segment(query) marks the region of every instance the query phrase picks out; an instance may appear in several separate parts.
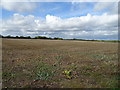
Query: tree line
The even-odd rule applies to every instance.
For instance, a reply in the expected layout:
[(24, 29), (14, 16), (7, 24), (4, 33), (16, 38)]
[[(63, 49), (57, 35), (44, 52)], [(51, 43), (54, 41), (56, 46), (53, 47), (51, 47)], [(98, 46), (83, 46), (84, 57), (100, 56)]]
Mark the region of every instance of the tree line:
[(39, 36), (32, 37), (28, 36), (12, 36), (10, 35), (6, 36), (0, 35), (0, 38), (5, 38), (18, 39), (43, 39), (56, 40), (71, 40), (84, 41), (91, 41), (104, 42), (120, 42), (120, 40), (99, 40), (91, 39), (93, 40), (81, 39), (75, 39), (77, 38), (69, 39), (65, 39), (57, 37), (51, 38), (52, 37)]
[(37, 36), (33, 37), (27, 36), (12, 36), (10, 35), (6, 36), (0, 35), (0, 38), (7, 38), (20, 39), (45, 39), (58, 40), (63, 40), (63, 38), (55, 37), (54, 38), (42, 36)]

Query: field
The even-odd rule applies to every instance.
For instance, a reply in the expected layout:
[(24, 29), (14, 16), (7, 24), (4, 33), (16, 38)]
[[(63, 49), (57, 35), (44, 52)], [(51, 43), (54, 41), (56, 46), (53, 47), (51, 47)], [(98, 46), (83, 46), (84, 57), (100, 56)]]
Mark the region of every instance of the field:
[(40, 87), (49, 88), (111, 88), (118, 87), (118, 79), (117, 75), (118, 71), (117, 70), (118, 58), (117, 53), (118, 55), (118, 43), (106, 42), (99, 42), (85, 41), (63, 40), (50, 40), (30, 39), (3, 39), (2, 42), (2, 69), (3, 67), (2, 76), (3, 88), (42, 88)]

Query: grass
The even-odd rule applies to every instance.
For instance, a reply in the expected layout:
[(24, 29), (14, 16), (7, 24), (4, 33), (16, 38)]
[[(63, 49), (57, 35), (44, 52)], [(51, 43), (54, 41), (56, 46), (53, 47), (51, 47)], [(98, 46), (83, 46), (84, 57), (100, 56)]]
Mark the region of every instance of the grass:
[(36, 76), (35, 80), (48, 80), (54, 76), (55, 72), (54, 70), (56, 69), (52, 66), (44, 63), (39, 63), (35, 71), (35, 78)]
[(118, 57), (117, 54), (108, 55), (102, 54), (94, 54), (89, 56), (93, 57), (95, 59), (100, 59), (103, 60), (101, 59), (108, 60), (113, 60), (113, 59)]
[[(117, 74), (118, 72), (117, 68), (118, 64), (118, 55), (117, 57), (118, 49), (118, 43), (114, 43), (110, 42), (111, 43), (104, 42), (106, 43), (96, 42), (86, 42), (67, 40), (51, 40), (25, 39), (3, 39), (3, 46), (2, 50), (3, 58), (2, 65), (3, 71), (2, 75), (3, 81), (3, 89), (4, 87), (15, 88), (31, 88), (29, 87), (37, 88), (41, 87), (52, 88), (100, 88), (116, 88), (118, 84), (118, 78)], [(67, 75), (62, 73), (65, 71), (70, 71), (72, 75)], [(67, 77), (70, 76), (71, 78)]]

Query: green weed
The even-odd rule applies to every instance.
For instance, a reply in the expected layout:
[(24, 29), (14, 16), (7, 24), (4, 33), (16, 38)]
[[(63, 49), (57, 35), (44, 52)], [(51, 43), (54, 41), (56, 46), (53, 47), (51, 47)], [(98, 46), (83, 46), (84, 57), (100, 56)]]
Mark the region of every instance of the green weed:
[(54, 73), (54, 67), (44, 63), (40, 63), (37, 68), (37, 71), (35, 72), (36, 78), (36, 80), (48, 80), (53, 76), (54, 76), (55, 71)]
[(71, 71), (65, 70), (64, 72), (63, 70), (63, 75), (64, 73), (67, 79), (71, 79), (72, 77), (71, 78), (72, 72)]

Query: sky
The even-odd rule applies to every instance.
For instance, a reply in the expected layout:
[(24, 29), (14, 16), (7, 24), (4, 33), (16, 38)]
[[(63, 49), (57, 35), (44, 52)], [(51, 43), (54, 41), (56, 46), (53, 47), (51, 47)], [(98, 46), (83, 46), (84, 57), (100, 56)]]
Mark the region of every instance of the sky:
[(71, 39), (75, 38), (82, 39), (91, 39), (110, 40), (117, 40), (118, 38), (118, 2), (2, 2), (0, 5), (0, 10), (2, 11), (0, 15), (0, 20), (2, 24), (1, 29), (1, 34), (4, 35), (23, 36), (21, 35), (34, 37), (37, 36), (55, 37), (59, 37), (67, 39)]

